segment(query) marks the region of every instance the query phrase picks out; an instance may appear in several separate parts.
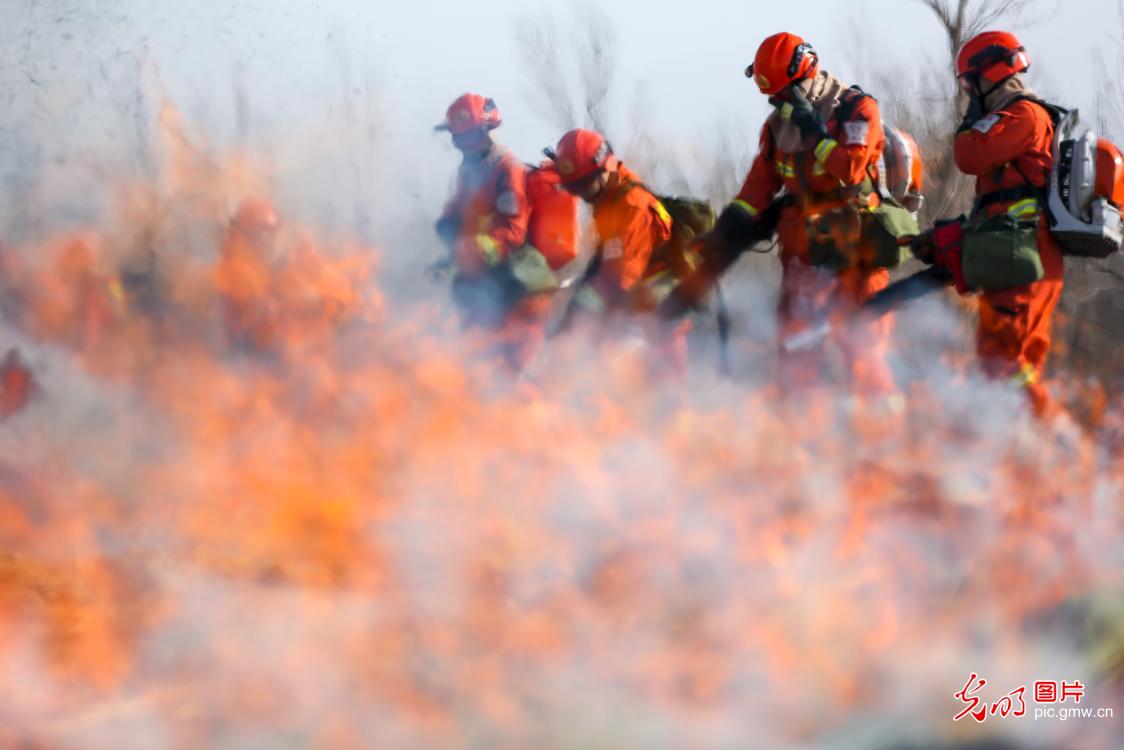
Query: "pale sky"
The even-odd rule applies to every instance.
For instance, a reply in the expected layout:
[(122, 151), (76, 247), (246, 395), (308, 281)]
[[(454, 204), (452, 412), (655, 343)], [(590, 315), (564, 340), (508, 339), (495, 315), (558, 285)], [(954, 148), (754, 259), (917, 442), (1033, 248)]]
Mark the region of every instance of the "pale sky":
[[(437, 151), (450, 170), (457, 160), (442, 138), (430, 133), (451, 98), (470, 89), (496, 98), (506, 122), (497, 135), (526, 160), (536, 158), (540, 149), (557, 141), (559, 130), (536, 115), (523, 96), (527, 81), (514, 38), (513, 19), (551, 13), (563, 27), (589, 3), (539, 0), (368, 2), (328, 0), (317, 2), (255, 2), (237, 4), (221, 15), (261, 29), (243, 53), (249, 76), (264, 81), (258, 105), (283, 110), (333, 88), (331, 62), (342, 55), (329, 49), (329, 44), (349, 48), (352, 67), (371, 70), (380, 106), (386, 110), (385, 135), (395, 153)], [(810, 0), (782, 3), (759, 0), (692, 0), (680, 3), (618, 0), (594, 4), (609, 18), (617, 33), (618, 74), (615, 89), (613, 136), (623, 140), (638, 91), (654, 102), (650, 129), (684, 138), (703, 137), (722, 116), (737, 115), (755, 123), (766, 114), (767, 105), (742, 73), (762, 37), (787, 29), (805, 36), (817, 47), (825, 67), (850, 81), (856, 67), (851, 53), (861, 46), (871, 63), (892, 66), (926, 66), (944, 62), (944, 42), (930, 12), (910, 0)], [(1110, 48), (1121, 29), (1114, 0), (1063, 0), (1062, 9), (1044, 24), (1020, 31), (1035, 63), (1031, 76), (1078, 106), (1088, 107), (1094, 98), (1089, 72), (1092, 46)], [(1104, 19), (1103, 31), (1090, 33), (1090, 19)], [(200, 4), (199, 17), (210, 16), (207, 2)], [(184, 34), (183, 50), (192, 47), (192, 37)], [(189, 89), (191, 72), (179, 71)], [(853, 39), (853, 29), (861, 29), (861, 42)]]
[[(302, 148), (312, 139), (327, 158), (371, 160), (370, 153), (338, 154), (331, 126), (333, 119), (361, 120), (377, 143), (378, 163), (357, 166), (374, 174), (382, 186), (427, 204), (439, 199), (458, 160), (445, 137), (431, 133), (451, 99), (469, 89), (494, 97), (506, 120), (497, 136), (527, 161), (561, 135), (557, 127), (537, 116), (523, 94), (528, 83), (514, 38), (513, 19), (552, 12), (562, 28), (588, 3), (559, 0), (411, 0), (200, 0), (188, 4), (166, 0), (0, 0), (0, 69), (9, 103), (0, 110), (0, 149), (26, 148), (29, 139), (57, 137), (50, 128), (60, 108), (29, 122), (18, 105), (70, 87), (71, 108), (83, 111), (85, 97), (102, 96), (99, 68), (136, 54), (146, 60), (174, 105), (219, 141), (232, 134), (235, 77), (245, 86), (254, 132), (282, 133), (304, 128)], [(863, 64), (903, 69), (945, 63), (944, 42), (930, 12), (910, 0), (814, 0), (780, 3), (757, 0), (693, 0), (677, 3), (617, 0), (596, 4), (616, 30), (618, 63), (610, 136), (627, 140), (637, 98), (650, 101), (643, 128), (685, 142), (713, 137), (717, 123), (731, 117), (749, 124), (743, 137), (754, 143), (767, 103), (742, 73), (762, 38), (783, 29), (801, 34), (818, 48), (823, 66), (853, 84)], [(1089, 107), (1094, 98), (1091, 56), (1097, 46), (1113, 52), (1121, 29), (1115, 0), (1066, 0), (1048, 22), (1021, 32), (1034, 63), (1030, 76), (1043, 93), (1059, 96), (1062, 104)], [(78, 116), (68, 137), (88, 152)], [(56, 18), (69, 17), (80, 38), (67, 38)], [(364, 89), (371, 94), (375, 108), (355, 108)], [(130, 91), (110, 92), (127, 100)], [(858, 48), (865, 63), (853, 59)]]
[[(851, 33), (852, 19), (859, 19), (870, 58), (890, 66), (926, 65), (944, 58), (944, 43), (928, 11), (910, 0), (816, 0), (782, 3), (759, 0), (693, 0), (681, 3), (655, 3), (642, 0), (618, 0), (596, 4), (614, 22), (618, 35), (620, 72), (616, 92), (627, 100), (638, 83), (647, 86), (658, 105), (658, 115), (664, 127), (685, 133), (708, 125), (724, 111), (764, 116), (767, 104), (742, 73), (761, 38), (784, 29), (800, 34), (816, 45), (825, 67), (848, 78), (849, 56), (856, 45)], [(405, 105), (406, 124), (420, 128), (438, 118), (446, 101), (465, 90), (478, 90), (494, 97), (507, 117), (504, 139), (521, 152), (531, 152), (556, 134), (525, 105), (520, 89), (525, 83), (512, 33), (512, 18), (552, 11), (560, 21), (582, 7), (584, 3), (535, 0), (496, 0), (459, 4), (430, 0), (387, 4), (370, 28), (371, 50), (383, 74), (387, 99)], [(1089, 66), (1090, 44), (1111, 45), (1110, 32), (1121, 33), (1114, 0), (1065, 0), (1063, 9), (1045, 24), (1021, 32), (1036, 64), (1034, 71), (1064, 79), (1075, 104), (1086, 107), (1092, 100), (1091, 83), (1069, 75)], [(1108, 19), (1103, 32), (1090, 34), (1090, 18)], [(621, 101), (617, 110), (630, 108), (628, 101)]]

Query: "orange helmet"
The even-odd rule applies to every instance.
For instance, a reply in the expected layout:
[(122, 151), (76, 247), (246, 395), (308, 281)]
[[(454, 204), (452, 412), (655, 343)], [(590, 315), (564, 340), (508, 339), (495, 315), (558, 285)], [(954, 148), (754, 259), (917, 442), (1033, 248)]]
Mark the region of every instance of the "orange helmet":
[(912, 136), (903, 132), (903, 135), (907, 141), (912, 158), (911, 162), (910, 187), (911, 192), (920, 193), (924, 191), (924, 161), (919, 146)]
[(233, 227), (248, 234), (262, 234), (274, 231), (279, 227), (280, 222), (277, 214), (273, 206), (268, 200), (257, 197), (251, 197), (245, 199), (240, 203), (233, 216), (231, 222)]
[(1096, 149), (1096, 173), (1094, 194), (1109, 201), (1118, 207), (1124, 206), (1124, 157), (1119, 148), (1109, 141), (1104, 139), (1098, 139)]
[(613, 152), (609, 144), (599, 133), (590, 130), (576, 129), (565, 134), (559, 142), (556, 151), (547, 151), (547, 155), (553, 160), (564, 184), (576, 183), (607, 167)]
[(813, 47), (798, 36), (788, 33), (779, 33), (764, 40), (757, 51), (754, 62), (745, 71), (746, 76), (754, 79), (762, 93), (771, 96), (778, 93), (794, 82), (814, 76), (818, 71), (818, 56)]
[(445, 121), (435, 127), (435, 131), (448, 131), (455, 135), (463, 134), (478, 128), (489, 130), (496, 128), (501, 124), (500, 114), (494, 100), (472, 93), (467, 93), (454, 100), (447, 110)]
[(1012, 33), (993, 31), (979, 34), (964, 44), (957, 56), (957, 75), (962, 85), (967, 88), (976, 83), (988, 82), (994, 85), (1016, 74), (1027, 70), (1030, 65), (1029, 57), (1019, 40)]

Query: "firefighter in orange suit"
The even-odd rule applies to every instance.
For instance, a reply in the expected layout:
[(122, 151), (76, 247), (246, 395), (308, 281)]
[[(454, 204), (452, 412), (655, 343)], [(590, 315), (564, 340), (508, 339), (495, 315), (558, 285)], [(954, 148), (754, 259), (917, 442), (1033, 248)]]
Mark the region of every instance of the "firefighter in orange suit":
[[(564, 134), (552, 156), (564, 188), (591, 205), (598, 244), (593, 259), (575, 299), (579, 314), (601, 317), (654, 311), (661, 284), (674, 281), (669, 265), (659, 260), (659, 251), (672, 237), (672, 218), (659, 199), (643, 184), (638, 176), (615, 157), (609, 144), (601, 134), (590, 130), (577, 129)], [(672, 361), (676, 373), (686, 369), (686, 324), (680, 324), (666, 334), (654, 319), (640, 321), (645, 338)]]
[[(759, 231), (759, 220), (783, 189), (788, 196), (777, 226), (782, 274), (778, 314), (782, 341), (826, 314), (847, 315), (888, 284), (888, 272), (868, 263), (859, 232), (860, 211), (878, 206), (878, 164), (885, 142), (878, 102), (857, 88), (849, 88), (821, 68), (814, 48), (795, 34), (780, 33), (763, 40), (747, 73), (775, 108), (761, 130), (757, 155), (737, 196), (720, 216), (715, 231), (700, 239), (701, 268), (676, 291), (690, 302), (702, 295), (715, 276), (725, 270)], [(884, 355), (893, 322), (888, 315), (877, 321), (855, 321), (853, 325), (836, 327), (831, 339), (842, 354), (856, 395), (888, 399), (896, 406), (901, 402)], [(822, 345), (796, 352), (780, 350), (781, 386), (805, 385), (816, 381), (824, 363)]]
[(968, 41), (958, 53), (956, 74), (969, 97), (969, 106), (954, 142), (954, 157), (959, 170), (976, 177), (976, 200), (972, 218), (1008, 213), (1021, 220), (1038, 220), (1037, 243), (1044, 273), (1040, 280), (1025, 286), (981, 293), (979, 300), (978, 351), (984, 371), (993, 377), (1008, 379), (1025, 388), (1035, 412), (1041, 416), (1050, 410), (1050, 397), (1040, 381), (1051, 342), (1051, 321), (1063, 289), (1063, 260), (1060, 248), (1050, 233), (1041, 197), (1052, 169), (1053, 120), (1043, 106), (1032, 101), (1034, 94), (1026, 85), (1023, 74), (1029, 67), (1029, 57), (1016, 37), (1006, 32), (985, 32)]
[(234, 347), (247, 351), (261, 352), (273, 349), (277, 344), (277, 303), (274, 297), (273, 278), (276, 262), (276, 239), (281, 222), (272, 203), (263, 198), (249, 197), (240, 203), (231, 218), (214, 274), (214, 282), (220, 298), (222, 320), (228, 340)]
[(495, 332), (503, 360), (512, 371), (519, 371), (536, 355), (545, 337), (546, 320), (551, 307), (548, 294), (528, 294), (504, 271), (503, 261), (526, 243), (530, 208), (525, 186), (526, 174), (523, 164), (512, 154), (494, 141), (491, 132), (502, 123), (499, 112), (493, 100), (472, 93), (459, 97), (448, 108), (445, 120), (435, 129), (449, 132), (463, 159), (457, 175), (455, 192), (436, 224), (437, 233), (449, 249), (449, 256), (432, 265), (430, 270), (439, 273), (447, 269), (453, 272), (453, 293), (463, 324)]

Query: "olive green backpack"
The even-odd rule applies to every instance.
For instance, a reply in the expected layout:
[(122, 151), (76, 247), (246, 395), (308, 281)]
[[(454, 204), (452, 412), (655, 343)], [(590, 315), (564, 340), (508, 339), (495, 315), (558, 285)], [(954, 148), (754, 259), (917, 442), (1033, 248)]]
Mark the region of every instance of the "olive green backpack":
[[(868, 174), (858, 186), (859, 196), (877, 193), (880, 199), (879, 205), (873, 208), (840, 209), (842, 211), (855, 210), (859, 212), (858, 231), (863, 257), (855, 258), (831, 243), (811, 244), (809, 256), (812, 263), (839, 270), (857, 261), (870, 268), (894, 268), (908, 256), (908, 248), (902, 246), (903, 241), (918, 234), (920, 230), (916, 217), (886, 191), (880, 189), (871, 167), (868, 167)], [(859, 103), (866, 98), (873, 98), (857, 86), (852, 86), (845, 97), (832, 114), (832, 119), (841, 123), (849, 121)], [(821, 232), (825, 236), (829, 236), (831, 232)]]

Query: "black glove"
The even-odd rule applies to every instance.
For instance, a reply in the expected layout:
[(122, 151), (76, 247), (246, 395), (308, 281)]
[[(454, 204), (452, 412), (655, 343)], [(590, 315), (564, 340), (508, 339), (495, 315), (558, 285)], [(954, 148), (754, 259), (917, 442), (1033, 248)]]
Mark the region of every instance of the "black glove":
[(697, 258), (706, 263), (714, 263), (716, 259), (729, 255), (733, 252), (728, 237), (716, 229), (699, 234), (693, 240), (689, 249)]
[(969, 95), (969, 103), (964, 118), (957, 131), (959, 133), (971, 129), (985, 114), (982, 97), (973, 93)]
[(790, 120), (800, 131), (803, 136), (819, 141), (829, 136), (826, 125), (822, 117), (816, 112), (811, 103), (797, 85), (789, 86), (789, 95), (787, 99), (773, 98), (769, 100), (781, 113), (782, 118)]
[(760, 217), (751, 217), (744, 209), (732, 204), (724, 209), (718, 218), (713, 232), (721, 236), (724, 241), (727, 252), (738, 255), (753, 243), (759, 240), (762, 230)]
[(934, 265), (936, 258), (936, 248), (931, 231), (926, 231), (919, 234), (914, 237), (910, 244), (910, 249), (913, 255), (919, 260), (927, 265)]
[(696, 235), (687, 253), (695, 259), (690, 269), (659, 306), (657, 314), (664, 321), (676, 321), (698, 307), (702, 298), (707, 294), (721, 276), (740, 255), (740, 251), (732, 248), (727, 237), (718, 229)]

